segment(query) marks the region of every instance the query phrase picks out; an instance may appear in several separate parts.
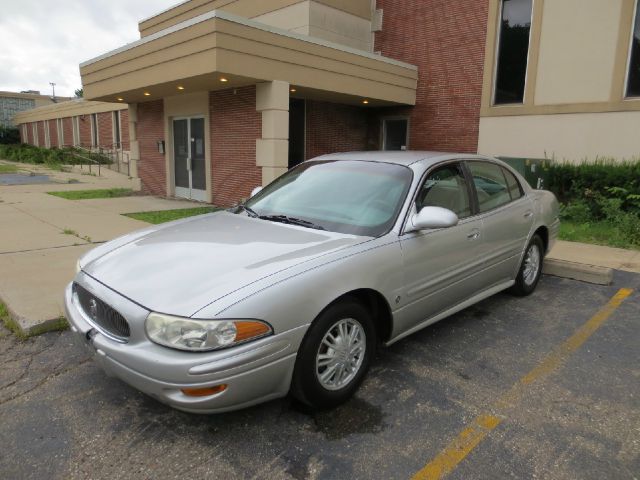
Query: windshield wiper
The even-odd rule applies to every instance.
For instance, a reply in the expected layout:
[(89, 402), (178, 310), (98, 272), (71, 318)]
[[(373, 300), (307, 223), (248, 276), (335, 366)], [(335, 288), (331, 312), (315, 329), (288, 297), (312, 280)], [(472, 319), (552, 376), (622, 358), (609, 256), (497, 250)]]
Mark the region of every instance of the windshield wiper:
[(243, 204), (238, 204), (236, 208), (240, 209), (245, 211), (248, 215), (249, 216), (253, 218), (258, 218), (259, 216), (256, 212), (249, 207)]
[(312, 222), (302, 219), (294, 217), (283, 215), (262, 215), (257, 218), (265, 220), (283, 223), (301, 226), (314, 229), (321, 230), (326, 230), (325, 228)]

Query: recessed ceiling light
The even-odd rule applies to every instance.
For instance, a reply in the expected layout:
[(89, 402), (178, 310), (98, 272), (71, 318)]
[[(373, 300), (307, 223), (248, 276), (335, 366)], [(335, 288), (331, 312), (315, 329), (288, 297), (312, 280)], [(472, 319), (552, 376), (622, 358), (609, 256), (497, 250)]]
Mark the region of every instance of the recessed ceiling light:
[(144, 96), (149, 96), (152, 94), (149, 92), (144, 92)]
[(366, 100), (366, 99), (361, 102), (364, 104), (369, 104), (369, 100)]
[(121, 101), (125, 100), (121, 97), (118, 97), (117, 100), (121, 102)]
[(176, 89), (180, 90), (184, 90), (185, 88), (185, 87), (180, 85), (176, 87), (178, 88)]
[(220, 80), (220, 82), (228, 82), (228, 79), (224, 77), (221, 77)]
[(291, 87), (290, 92), (295, 93), (297, 91), (296, 88), (292, 88)]

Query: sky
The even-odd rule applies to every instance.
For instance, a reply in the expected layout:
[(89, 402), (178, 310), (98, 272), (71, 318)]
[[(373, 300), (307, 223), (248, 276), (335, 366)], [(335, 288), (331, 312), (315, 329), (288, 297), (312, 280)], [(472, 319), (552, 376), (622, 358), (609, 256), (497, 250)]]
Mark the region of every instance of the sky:
[(79, 72), (80, 63), (138, 39), (137, 22), (176, 4), (177, 0), (62, 0), (0, 0), (0, 74), (0, 90), (7, 91), (39, 90), (42, 94), (52, 95), (51, 81), (56, 83), (55, 90), (57, 96), (73, 96), (75, 90), (82, 87)]

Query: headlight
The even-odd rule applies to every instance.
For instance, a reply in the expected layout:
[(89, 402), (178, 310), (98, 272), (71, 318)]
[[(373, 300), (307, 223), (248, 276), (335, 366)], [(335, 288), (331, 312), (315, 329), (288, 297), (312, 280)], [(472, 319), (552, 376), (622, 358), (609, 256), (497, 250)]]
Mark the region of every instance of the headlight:
[(256, 320), (199, 320), (172, 316), (152, 312), (148, 316), (145, 323), (145, 327), (148, 337), (154, 342), (172, 348), (191, 351), (208, 351), (226, 347), (262, 337), (272, 333), (271, 327), (264, 322)]

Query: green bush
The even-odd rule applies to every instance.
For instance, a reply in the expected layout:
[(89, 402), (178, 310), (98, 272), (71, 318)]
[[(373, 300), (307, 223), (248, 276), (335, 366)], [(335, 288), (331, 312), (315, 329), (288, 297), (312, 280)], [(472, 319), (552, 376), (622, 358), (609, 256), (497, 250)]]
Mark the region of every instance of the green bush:
[(73, 147), (55, 148), (42, 148), (26, 144), (12, 145), (6, 145), (0, 144), (0, 158), (22, 163), (37, 164), (44, 164), (52, 166), (60, 165), (87, 164), (96, 162), (102, 164), (110, 164), (111, 162), (108, 156), (100, 153), (90, 152)]
[(596, 202), (599, 195), (614, 198), (618, 198), (622, 200), (620, 207), (625, 211), (634, 211), (640, 214), (640, 157), (632, 160), (618, 161), (611, 159), (598, 159), (593, 162), (585, 162), (577, 164), (564, 162), (560, 163), (551, 162), (546, 168), (547, 177), (547, 188), (556, 194), (559, 200), (566, 204), (581, 200), (587, 201), (591, 208), (598, 208)]

